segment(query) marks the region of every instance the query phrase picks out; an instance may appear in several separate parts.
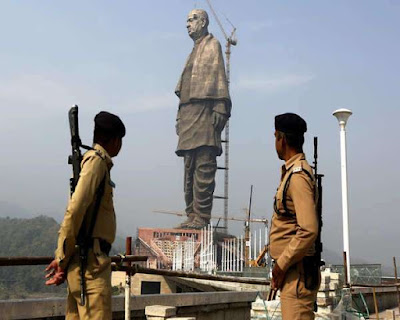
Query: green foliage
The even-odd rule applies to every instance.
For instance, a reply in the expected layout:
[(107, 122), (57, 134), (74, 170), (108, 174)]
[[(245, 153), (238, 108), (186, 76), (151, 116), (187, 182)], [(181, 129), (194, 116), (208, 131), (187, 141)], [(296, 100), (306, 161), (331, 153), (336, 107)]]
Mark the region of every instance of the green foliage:
[[(44, 216), (41, 216), (29, 219), (0, 218), (0, 256), (53, 256), (56, 246), (57, 234), (59, 227), (58, 223), (52, 218)], [(45, 266), (19, 266), (17, 267), (0, 267), (0, 299), (6, 299), (32, 297), (39, 297), (61, 295), (65, 295), (66, 291), (65, 284), (59, 287), (49, 287), (44, 285), (44, 270)]]

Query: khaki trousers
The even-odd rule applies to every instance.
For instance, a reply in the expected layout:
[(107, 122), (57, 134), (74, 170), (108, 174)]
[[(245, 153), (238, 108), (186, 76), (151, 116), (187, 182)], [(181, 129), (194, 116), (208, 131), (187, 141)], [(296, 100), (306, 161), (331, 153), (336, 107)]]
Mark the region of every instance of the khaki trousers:
[[(111, 259), (99, 250), (89, 250), (88, 258), (88, 262), (85, 274), (86, 300), (85, 306), (80, 306), (80, 271), (78, 254), (74, 255), (68, 268), (67, 280), (68, 284), (68, 292), (67, 305), (66, 320), (76, 320), (97, 319), (112, 320), (111, 291)], [(97, 251), (96, 255), (93, 251)]]
[(301, 262), (287, 271), (287, 272), (280, 295), (282, 318), (284, 320), (314, 320), (314, 305), (317, 297), (317, 293), (319, 288), (319, 283), (315, 290), (309, 290), (305, 288), (304, 281), (304, 270)]

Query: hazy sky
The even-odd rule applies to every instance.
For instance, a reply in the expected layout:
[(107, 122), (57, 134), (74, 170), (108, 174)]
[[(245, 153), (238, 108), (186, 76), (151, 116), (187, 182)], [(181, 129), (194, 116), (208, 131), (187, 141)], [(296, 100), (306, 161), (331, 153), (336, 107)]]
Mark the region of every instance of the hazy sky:
[[(71, 168), (66, 164), (70, 148), (67, 112), (72, 104), (80, 105), (80, 125), (82, 141), (91, 143), (94, 115), (101, 110), (108, 110), (121, 116), (127, 127), (122, 153), (115, 160), (112, 176), (117, 186), (115, 196), (119, 234), (135, 236), (137, 227), (170, 227), (179, 223), (180, 218), (153, 213), (153, 209), (183, 210), (183, 162), (174, 153), (177, 142), (174, 125), (178, 101), (173, 91), (193, 43), (186, 33), (186, 14), (195, 7), (208, 9), (206, 1), (173, 0), (143, 1), (1, 1), (0, 100), (1, 116), (0, 121), (1, 169), (0, 200), (18, 205), (35, 214), (46, 214), (61, 220), (66, 205)], [(242, 208), (247, 207), (250, 185), (254, 185), (253, 212), (256, 217), (271, 217), (273, 196), (279, 180), (280, 163), (274, 150), (273, 121), (276, 114), (290, 111), (298, 113), (308, 121), (305, 150), (312, 162), (312, 136), (319, 136), (320, 171), (324, 173), (324, 222), (323, 237), (326, 247), (342, 252), (342, 238), (339, 127), (331, 112), (340, 107), (350, 108), (354, 113), (348, 124), (348, 159), (351, 242), (351, 255), (391, 265), (391, 256), (399, 255), (400, 196), (398, 189), (400, 173), (397, 163), (399, 157), (400, 79), (400, 1), (347, 0), (323, 1), (231, 1), (213, 0), (214, 5), (226, 29), (231, 30), (224, 15), (237, 27), (238, 44), (232, 53), (231, 91), (233, 106), (231, 121), (230, 210), (232, 216), (245, 216)], [(211, 15), (210, 31), (224, 44), (222, 33)], [(230, 231), (236, 234), (242, 233), (243, 223), (231, 222)], [(217, 177), (217, 194), (223, 193), (221, 172)], [(214, 213), (222, 213), (222, 202), (216, 202)]]

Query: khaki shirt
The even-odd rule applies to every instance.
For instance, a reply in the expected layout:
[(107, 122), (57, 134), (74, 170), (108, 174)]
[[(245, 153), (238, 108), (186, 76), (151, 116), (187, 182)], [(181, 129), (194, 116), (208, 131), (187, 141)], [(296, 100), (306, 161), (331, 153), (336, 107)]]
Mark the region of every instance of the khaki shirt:
[(95, 205), (98, 187), (105, 176), (105, 182), (104, 193), (101, 200), (92, 237), (103, 239), (112, 244), (115, 238), (116, 230), (116, 221), (113, 203), (113, 183), (110, 178), (110, 170), (113, 164), (111, 158), (103, 147), (98, 144), (94, 144), (94, 150), (87, 151), (84, 155), (81, 164), (81, 173), (75, 191), (71, 197), (67, 207), (65, 215), (59, 231), (58, 244), (55, 254), (56, 259), (58, 259), (60, 267), (66, 269), (70, 258), (75, 252), (76, 241), (79, 231), (84, 220), (88, 230)]
[(315, 242), (318, 232), (318, 217), (317, 219), (315, 196), (316, 194), (315, 181), (309, 177), (305, 170), (312, 175), (312, 169), (305, 159), (304, 153), (299, 153), (287, 161), (282, 167), (281, 181), (275, 197), (276, 204), (276, 208), (280, 213), (284, 212), (283, 201), (283, 195), (286, 182), (290, 174), (293, 173), (290, 179), (286, 194), (286, 204), (288, 211), (294, 216), (285, 216), (274, 211), (272, 219), (270, 234), (270, 243), (269, 247), (271, 257), (276, 260), (280, 268), (285, 272), (290, 267), (301, 260), (305, 255), (313, 255), (315, 251)]

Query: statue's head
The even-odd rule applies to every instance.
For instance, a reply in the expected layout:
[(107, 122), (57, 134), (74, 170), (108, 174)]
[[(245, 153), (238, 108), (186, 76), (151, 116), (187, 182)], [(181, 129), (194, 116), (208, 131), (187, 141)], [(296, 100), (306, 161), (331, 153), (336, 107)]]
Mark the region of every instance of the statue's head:
[(187, 27), (189, 36), (194, 40), (196, 40), (208, 33), (208, 28), (209, 20), (207, 12), (201, 9), (193, 9), (189, 14), (187, 20)]

